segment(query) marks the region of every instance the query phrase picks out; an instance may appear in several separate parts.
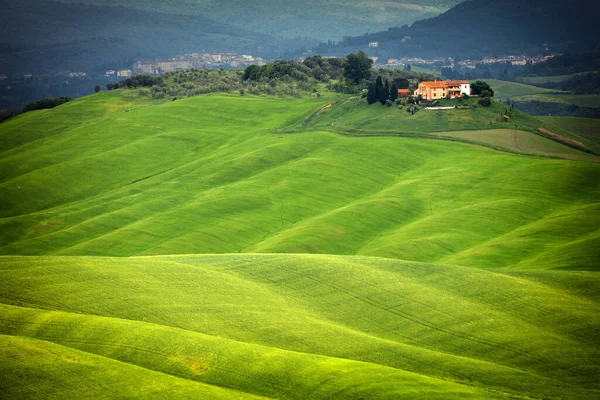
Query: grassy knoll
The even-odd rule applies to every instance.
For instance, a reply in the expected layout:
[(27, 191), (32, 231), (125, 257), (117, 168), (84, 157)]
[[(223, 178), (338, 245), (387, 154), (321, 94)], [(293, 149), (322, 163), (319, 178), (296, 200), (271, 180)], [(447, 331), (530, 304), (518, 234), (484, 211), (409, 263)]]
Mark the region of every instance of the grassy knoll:
[[(500, 267), (530, 265), (540, 268), (598, 269), (599, 188), (596, 183), (600, 168), (597, 163), (522, 156), (464, 143), (422, 139), (426, 132), (454, 128), (478, 128), (503, 107), (497, 104), (487, 109), (438, 111), (419, 111), (415, 117), (395, 108), (367, 105), (356, 99), (335, 105), (311, 120), (305, 131), (297, 131), (312, 113), (336, 98), (285, 99), (230, 96), (203, 96), (159, 104), (145, 103), (128, 104), (127, 92), (118, 91), (81, 99), (52, 110), (24, 114), (1, 125), (0, 133), (4, 146), (0, 155), (0, 254), (110, 255), (121, 256), (166, 254), (259, 252), (355, 254), (434, 262), (460, 259), (460, 264), (479, 267)], [(323, 130), (343, 124), (356, 130), (366, 127), (371, 131), (401, 127), (400, 133), (420, 129), (420, 137), (348, 137)], [(576, 155), (573, 150), (537, 139), (519, 141), (530, 152), (550, 153), (562, 151), (563, 157)], [(537, 120), (518, 113), (505, 127), (530, 125), (532, 130)], [(561, 247), (585, 256), (568, 258), (555, 253)], [(44, 135), (43, 125), (57, 126)]]
[[(540, 120), (516, 109), (511, 112), (507, 106), (496, 101), (489, 107), (483, 107), (477, 104), (478, 98), (473, 98), (466, 100), (440, 100), (440, 106), (459, 106), (463, 109), (428, 110), (423, 107), (414, 115), (410, 115), (406, 110), (410, 105), (402, 109), (395, 107), (383, 107), (378, 104), (369, 105), (362, 99), (354, 98), (342, 101), (312, 118), (306, 126), (319, 129), (325, 129), (352, 135), (364, 136), (375, 135), (397, 135), (412, 136), (451, 131), (497, 129), (526, 131), (537, 133), (539, 128), (543, 128), (561, 136), (579, 141), (597, 154), (600, 154), (600, 145), (596, 142)], [(511, 116), (509, 121), (504, 121), (501, 116), (507, 113)], [(542, 145), (539, 155), (545, 153), (542, 149), (546, 147)], [(584, 159), (591, 159), (585, 155)]]
[[(99, 369), (109, 376), (95, 388), (73, 388), (78, 394), (103, 389), (108, 397), (126, 385), (131, 392), (159, 396), (180, 390), (189, 397), (205, 391), (215, 398), (232, 390), (258, 396), (294, 399), (319, 398), (518, 398), (594, 398), (600, 396), (598, 334), (600, 310), (597, 299), (600, 281), (593, 272), (541, 271), (491, 271), (376, 258), (316, 255), (211, 255), (116, 258), (76, 257), (0, 257), (0, 345), (1, 371), (16, 380), (0, 380), (0, 392), (33, 395), (42, 389), (57, 397), (63, 393), (63, 384), (81, 379), (94, 383)], [(23, 370), (36, 377), (36, 383), (23, 378)], [(113, 377), (117, 373), (128, 373), (120, 380)], [(143, 377), (155, 377), (149, 384)]]

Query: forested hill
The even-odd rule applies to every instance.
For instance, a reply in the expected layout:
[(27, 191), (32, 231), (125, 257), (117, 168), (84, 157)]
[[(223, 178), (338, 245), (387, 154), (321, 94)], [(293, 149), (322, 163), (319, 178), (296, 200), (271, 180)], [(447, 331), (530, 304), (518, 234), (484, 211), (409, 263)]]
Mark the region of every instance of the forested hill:
[(256, 54), (260, 45), (263, 52), (275, 51), (275, 41), (272, 37), (229, 26), (202, 16), (191, 16), (152, 12), (124, 8), (50, 2), (45, 0), (0, 0), (0, 73), (22, 72), (39, 73), (59, 70), (84, 71), (93, 71), (108, 67), (129, 67), (138, 59), (172, 56), (179, 53), (208, 51), (229, 51)]
[(330, 1), (314, 0), (265, 0), (250, 2), (243, 0), (179, 0), (175, 1), (151, 0), (59, 0), (65, 2), (104, 5), (119, 5), (128, 8), (188, 15), (201, 15), (243, 28), (284, 38), (308, 37), (320, 40), (339, 40), (344, 37), (383, 30), (391, 26), (398, 26), (438, 15), (464, 0), (334, 0)]
[(489, 55), (501, 53), (538, 52), (546, 51), (557, 52), (597, 49), (600, 38), (600, 32), (595, 24), (600, 14), (600, 5), (592, 0), (576, 0), (568, 2), (556, 0), (518, 0), (511, 2), (499, 0), (471, 0), (460, 4), (436, 17), (416, 22), (411, 26), (391, 28), (386, 31), (362, 36), (346, 38), (336, 46), (321, 46), (320, 50), (341, 53), (366, 46), (369, 42), (380, 41), (379, 56), (415, 55), (456, 56), (463, 57)]

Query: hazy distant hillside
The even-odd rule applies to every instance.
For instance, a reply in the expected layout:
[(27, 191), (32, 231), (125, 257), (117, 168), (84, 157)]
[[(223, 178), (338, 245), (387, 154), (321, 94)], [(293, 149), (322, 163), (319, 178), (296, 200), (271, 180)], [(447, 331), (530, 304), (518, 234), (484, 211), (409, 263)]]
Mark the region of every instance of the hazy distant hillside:
[(108, 67), (131, 66), (136, 59), (168, 56), (187, 51), (230, 51), (243, 52), (258, 51), (258, 47), (262, 45), (265, 51), (274, 40), (264, 35), (256, 34), (228, 26), (205, 17), (168, 14), (136, 10), (119, 7), (102, 7), (89, 5), (52, 3), (45, 0), (26, 0), (17, 2), (0, 0), (0, 43), (0, 73), (26, 72), (37, 73), (59, 70), (74, 70), (93, 71)]
[(343, 37), (378, 31), (394, 26), (409, 24), (421, 19), (436, 16), (464, 0), (374, 0), (370, 1), (358, 0), (335, 0), (331, 1), (309, 0), (268, 0), (250, 3), (240, 0), (211, 1), (207, 0), (184, 0), (178, 1), (146, 0), (123, 0), (118, 2), (113, 0), (60, 0), (67, 2), (103, 5), (117, 5), (130, 8), (190, 15), (203, 15), (255, 31), (290, 38), (299, 36), (316, 38), (322, 40), (332, 39), (339, 40)]
[(376, 55), (383, 56), (413, 55), (458, 56), (463, 57), (489, 55), (496, 53), (540, 52), (557, 52), (596, 49), (599, 43), (600, 35), (595, 22), (600, 15), (600, 7), (597, 2), (589, 0), (577, 0), (569, 2), (553, 0), (520, 0), (509, 2), (498, 0), (472, 0), (460, 4), (437, 17), (419, 21), (409, 27), (393, 28), (383, 32), (357, 37), (348, 38), (330, 51), (342, 53), (366, 46), (371, 41), (380, 41), (380, 46)]

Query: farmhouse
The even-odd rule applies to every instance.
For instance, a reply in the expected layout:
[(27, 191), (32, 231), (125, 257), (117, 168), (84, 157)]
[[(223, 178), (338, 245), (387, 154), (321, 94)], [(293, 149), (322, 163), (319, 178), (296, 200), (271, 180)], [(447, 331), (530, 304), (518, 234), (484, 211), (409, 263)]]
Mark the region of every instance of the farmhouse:
[(445, 98), (454, 98), (462, 96), (464, 94), (470, 95), (470, 82), (463, 80), (457, 80), (453, 81), (424, 81), (420, 83), (418, 87), (414, 92), (415, 97), (422, 96), (423, 99), (431, 100)]
[(413, 92), (409, 89), (398, 89), (398, 97), (403, 98), (409, 97)]

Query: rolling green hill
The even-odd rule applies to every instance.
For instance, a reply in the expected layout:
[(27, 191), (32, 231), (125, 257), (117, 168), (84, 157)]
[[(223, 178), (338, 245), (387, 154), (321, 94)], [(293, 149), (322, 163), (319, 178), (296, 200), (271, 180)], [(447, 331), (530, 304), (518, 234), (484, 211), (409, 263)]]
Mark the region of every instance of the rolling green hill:
[[(41, 391), (61, 398), (70, 393), (94, 395), (116, 393), (123, 388), (138, 397), (158, 397), (175, 393), (184, 397), (247, 398), (241, 394), (287, 399), (358, 398), (594, 398), (599, 396), (598, 301), (599, 280), (596, 273), (574, 272), (493, 272), (474, 269), (363, 257), (311, 255), (220, 255), (117, 258), (75, 257), (0, 257), (0, 344), (0, 357), (11, 362), (1, 364), (0, 392), (10, 395), (33, 396)], [(25, 372), (40, 381), (39, 385), (17, 385)], [(112, 372), (95, 387), (99, 371)], [(81, 379), (91, 384), (87, 385), (61, 386)]]
[[(123, 256), (163, 254), (257, 252), (356, 254), (442, 263), (460, 258), (460, 265), (483, 267), (519, 266), (597, 269), (599, 187), (593, 184), (600, 170), (599, 163), (516, 155), (466, 143), (432, 140), (436, 135), (419, 134), (414, 137), (347, 137), (324, 129), (340, 129), (338, 121), (362, 128), (361, 119), (372, 112), (371, 130), (396, 125), (399, 133), (420, 125), (424, 133), (428, 122), (432, 131), (462, 127), (484, 129), (491, 109), (447, 110), (451, 113), (467, 112), (451, 118), (436, 111), (419, 111), (413, 121), (405, 111), (348, 100), (307, 118), (333, 98), (278, 99), (233, 95), (196, 97), (173, 102), (155, 103), (139, 100), (134, 92), (117, 91), (84, 98), (54, 109), (24, 114), (2, 124), (0, 163), (0, 254), (106, 255)], [(582, 153), (537, 136), (524, 152), (595, 161), (599, 157)], [(579, 252), (580, 257), (537, 263), (559, 249)], [(488, 138), (474, 141), (500, 148), (507, 142), (502, 130), (496, 140)], [(535, 120), (517, 116), (513, 120), (533, 124)], [(526, 145), (532, 132), (517, 140)], [(297, 127), (308, 124), (302, 133)]]
[(599, 334), (600, 157), (571, 148), (537, 134), (539, 127), (592, 146), (598, 144), (517, 111), (507, 123), (498, 121), (506, 106), (472, 107), (450, 110), (420, 110), (413, 116), (395, 107), (367, 106), (362, 99), (328, 93), (297, 98), (225, 94), (153, 101), (132, 90), (115, 90), (75, 100), (55, 108), (24, 113), (0, 124), (0, 337), (0, 398), (279, 398), (283, 399), (498, 398), (600, 398)]

